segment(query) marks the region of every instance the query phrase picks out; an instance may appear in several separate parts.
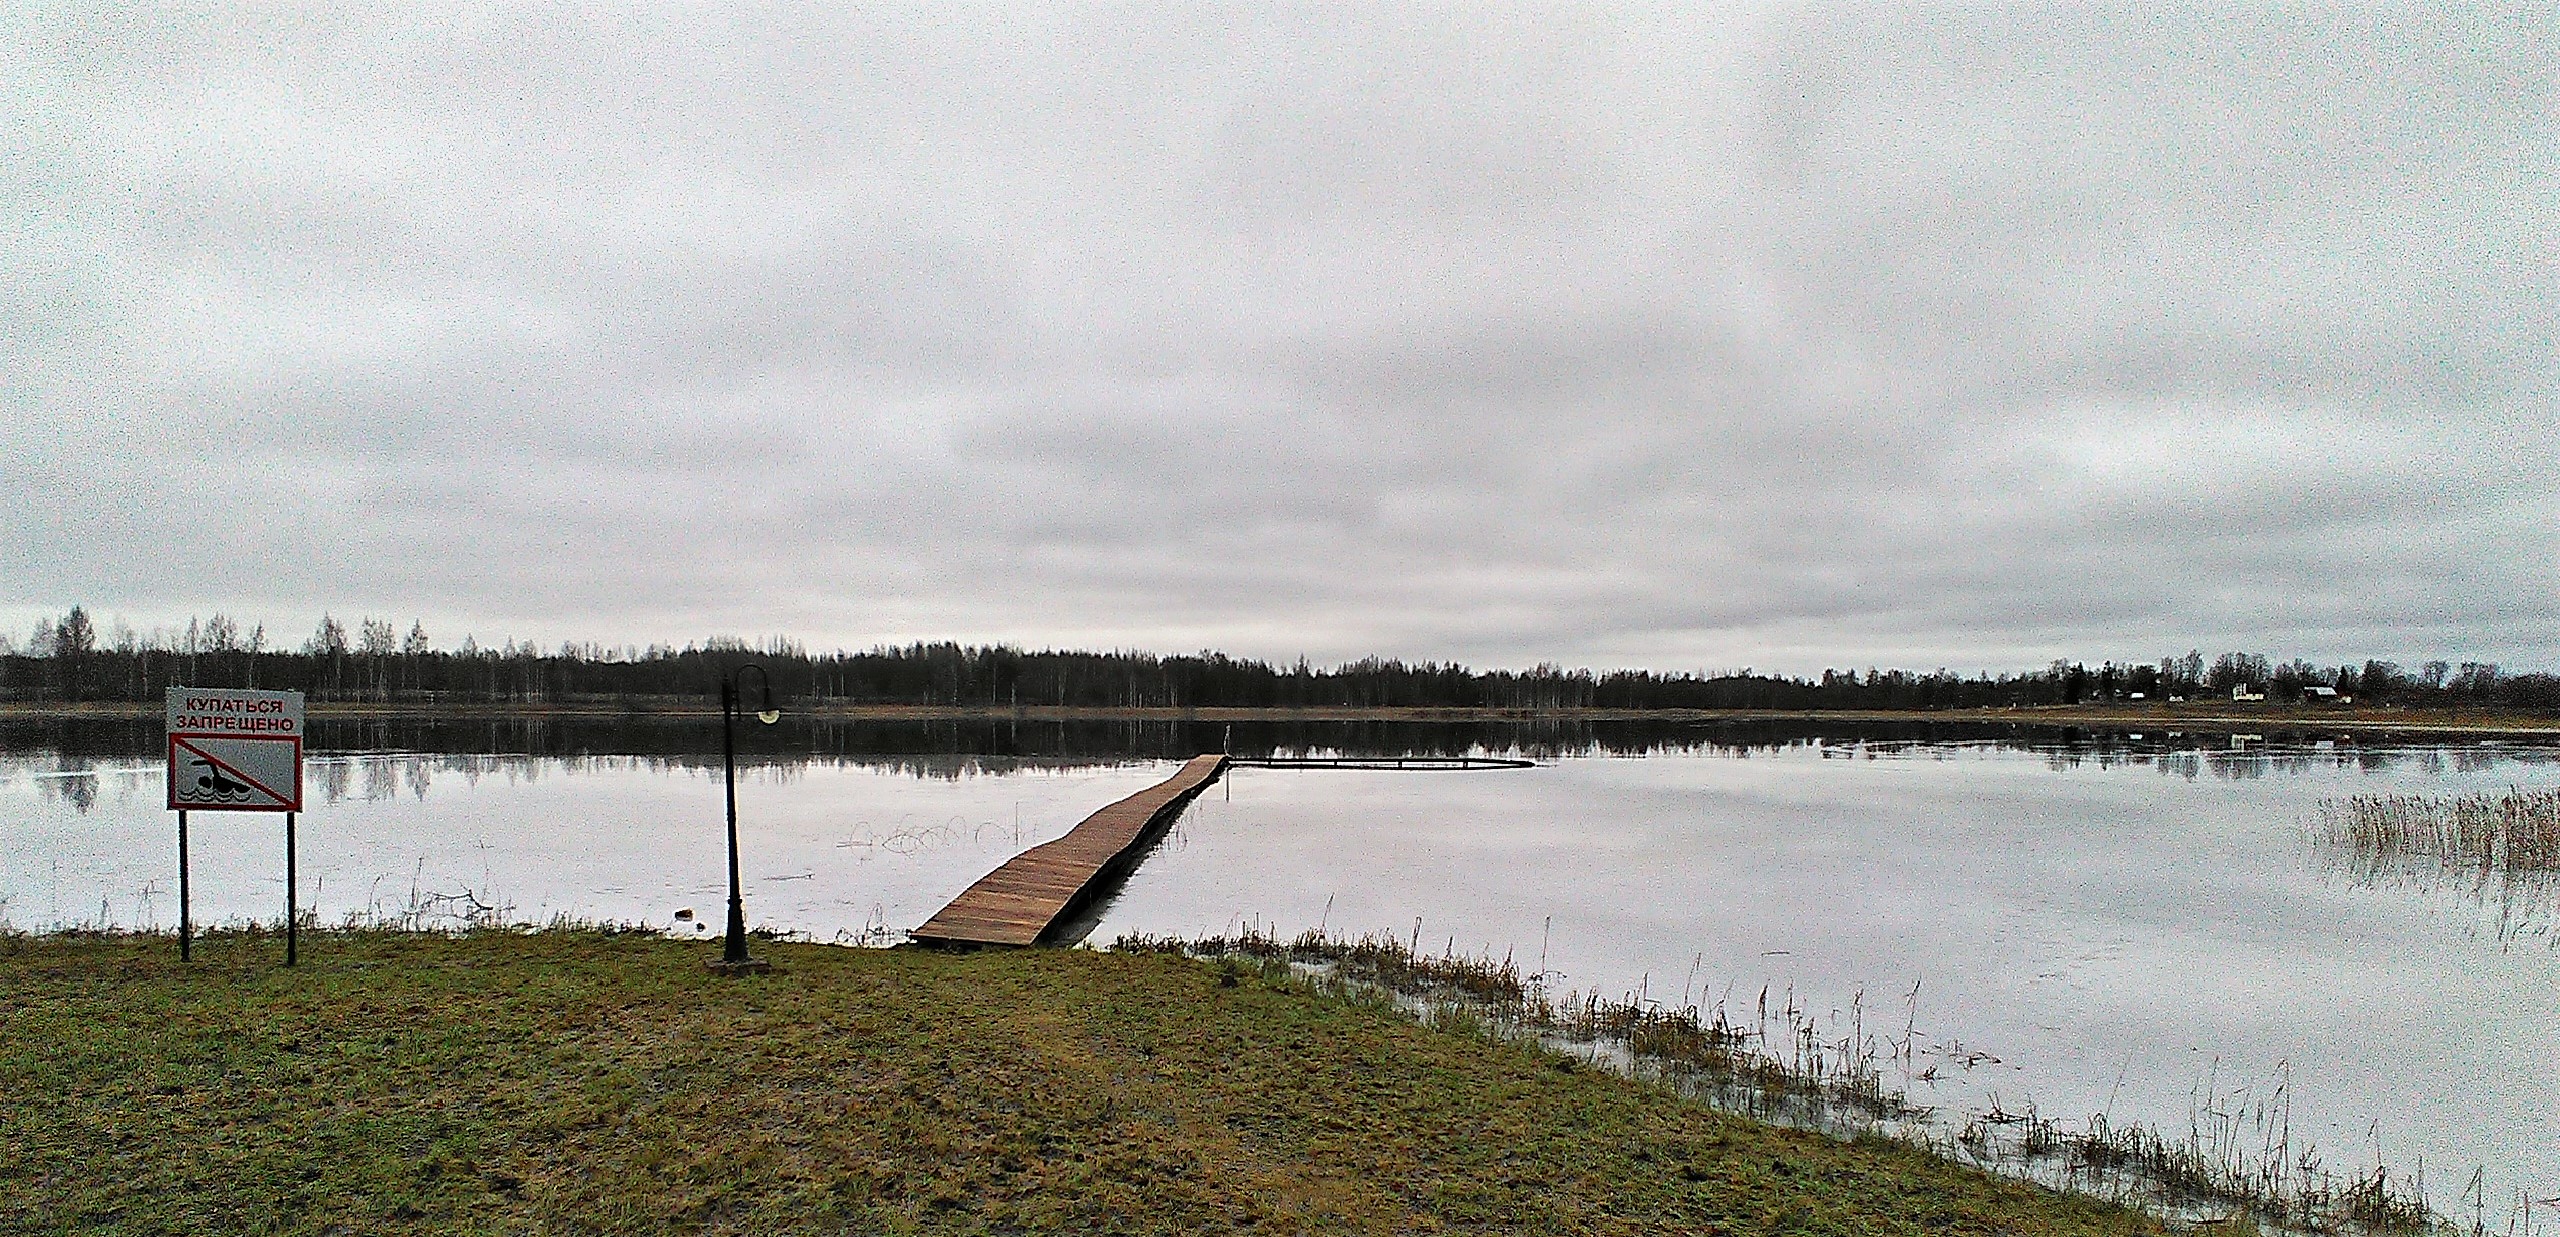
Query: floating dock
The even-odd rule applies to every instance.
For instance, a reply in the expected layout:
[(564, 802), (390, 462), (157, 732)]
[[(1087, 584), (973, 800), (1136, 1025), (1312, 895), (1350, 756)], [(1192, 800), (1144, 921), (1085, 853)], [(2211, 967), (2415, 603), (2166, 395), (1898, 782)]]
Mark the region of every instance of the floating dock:
[(1535, 768), (1536, 762), (1525, 759), (1468, 755), (1461, 756), (1370, 756), (1235, 758), (1229, 762), (1232, 768), (1427, 771), (1450, 771)]
[(1107, 878), (1125, 871), (1179, 815), (1191, 799), (1222, 775), (1229, 763), (1225, 755), (1195, 756), (1170, 779), (1097, 811), (1064, 836), (1029, 849), (976, 882), (910, 935), (923, 944), (958, 946), (1035, 944), (1055, 925), (1083, 906)]

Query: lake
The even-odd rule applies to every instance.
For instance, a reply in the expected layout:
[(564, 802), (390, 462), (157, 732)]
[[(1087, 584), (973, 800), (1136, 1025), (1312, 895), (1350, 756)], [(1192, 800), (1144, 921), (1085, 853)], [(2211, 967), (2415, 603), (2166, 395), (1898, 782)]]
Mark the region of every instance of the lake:
[[(1551, 988), (1737, 1012), (1789, 1001), (1832, 1030), (1901, 1039), (1914, 1047), (1893, 1083), (1949, 1121), (1990, 1111), (2149, 1124), (2173, 1137), (2253, 1118), (2337, 1171), (2421, 1169), (2438, 1208), (2504, 1225), (2524, 1200), (2560, 1197), (2560, 941), (2549, 882), (2486, 883), (2419, 864), (2378, 868), (2321, 843), (2318, 805), (2347, 795), (2473, 793), (2560, 786), (2560, 751), (2534, 745), (1937, 727), (1195, 726), (1161, 723), (864, 725), (798, 722), (751, 734), (738, 791), (750, 923), (851, 944), (890, 942), (1009, 855), (1166, 776), (1186, 751), (1529, 754), (1536, 769), (1418, 773), (1240, 769), (1203, 795), (1101, 914), (1093, 936), (1383, 931), (1431, 950), (1509, 958)], [(698, 725), (321, 725), (299, 828), (302, 904), (324, 923), (361, 919), (633, 922), (713, 937), (726, 910), (718, 731)], [(175, 926), (174, 817), (165, 810), (155, 728), (136, 723), (0, 730), (0, 920), (16, 928)], [(198, 922), (275, 921), (282, 901), (282, 826), (269, 815), (193, 816), (194, 908)]]

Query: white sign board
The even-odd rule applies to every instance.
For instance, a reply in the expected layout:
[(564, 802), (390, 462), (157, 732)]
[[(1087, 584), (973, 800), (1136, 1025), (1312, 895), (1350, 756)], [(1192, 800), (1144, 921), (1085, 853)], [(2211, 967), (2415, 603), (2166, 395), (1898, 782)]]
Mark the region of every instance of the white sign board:
[(168, 807), (174, 810), (300, 811), (302, 798), (301, 764), (304, 718), (302, 693), (172, 687), (167, 693), (168, 767)]

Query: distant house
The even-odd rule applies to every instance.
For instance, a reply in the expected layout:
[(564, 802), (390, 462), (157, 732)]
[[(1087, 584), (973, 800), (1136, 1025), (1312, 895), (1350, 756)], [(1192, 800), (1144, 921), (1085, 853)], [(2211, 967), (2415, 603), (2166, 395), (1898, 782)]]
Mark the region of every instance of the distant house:
[(2315, 704), (2353, 704), (2353, 696), (2343, 694), (2331, 687), (2314, 685), (2307, 685), (2301, 689), (2304, 703)]
[(2231, 699), (2236, 702), (2250, 702), (2263, 701), (2267, 698), (2264, 692), (2255, 690), (2252, 684), (2239, 683), (2232, 686)]

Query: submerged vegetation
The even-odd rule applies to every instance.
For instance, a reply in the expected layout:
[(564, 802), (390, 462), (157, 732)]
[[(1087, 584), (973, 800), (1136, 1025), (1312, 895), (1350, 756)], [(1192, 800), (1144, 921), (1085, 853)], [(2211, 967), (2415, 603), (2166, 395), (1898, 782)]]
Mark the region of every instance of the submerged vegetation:
[(1511, 961), (1419, 953), (1413, 943), (1378, 933), (1347, 940), (1311, 930), (1289, 941), (1249, 928), (1236, 935), (1187, 940), (1131, 934), (1113, 943), (1114, 951), (1219, 960), (1233, 977), (1248, 963), (1270, 979), (1299, 978), (1351, 999), (1396, 1004), (1433, 1025), (1570, 1052), (1724, 1110), (1853, 1140), (1880, 1139), (2183, 1220), (2272, 1225), (2309, 1232), (2420, 1232), (2453, 1227), (2425, 1205), (2423, 1181), (2396, 1175), (2384, 1166), (2342, 1176), (2327, 1165), (2316, 1147), (2294, 1141), (2286, 1084), (2260, 1097), (2199, 1084), (2183, 1136), (2094, 1116), (2075, 1126), (2038, 1113), (1991, 1109), (1946, 1119), (1886, 1083), (1885, 1064), (1911, 1065), (1916, 1037), (1907, 1018), (1898, 1035), (1869, 1031), (1856, 1004), (1846, 1022), (1830, 1029), (1787, 997), (1774, 1007), (1763, 990), (1748, 1018), (1734, 1016), (1723, 1005), (1670, 1007), (1633, 995), (1617, 1000), (1579, 991), (1553, 996)]
[(2325, 800), (2318, 807), (2323, 840), (2378, 867), (2407, 859), (2420, 859), (2489, 876), (2513, 873), (2560, 872), (2560, 790), (2509, 790), (2503, 793), (2450, 796), (2388, 795)]
[[(1764, 990), (1748, 1023), (1730, 1015), (1721, 1004), (1708, 1011), (1582, 992), (1549, 993), (1540, 974), (1523, 977), (1514, 963), (1446, 953), (1435, 957), (1382, 933), (1347, 940), (1311, 930), (1289, 941), (1249, 928), (1233, 936), (1186, 940), (1130, 934), (1112, 943), (1115, 951), (1251, 960), (1310, 969), (1310, 976), (1351, 992), (1383, 992), (1407, 999), (1428, 1021), (1464, 1023), (1470, 1017), (1561, 1045), (1604, 1048), (1618, 1060), (1708, 1099), (1724, 1109), (1845, 1134), (1873, 1120), (1896, 1120), (1920, 1115), (1884, 1086), (1878, 1043), (1857, 1019), (1830, 1037), (1816, 1018), (1783, 996), (1775, 1007)], [(1848, 1123), (1829, 1118), (1852, 1113)]]
[(2321, 801), (2316, 812), (2314, 843), (2337, 858), (2351, 883), (2363, 886), (2400, 884), (2453, 889), (2484, 906), (2495, 906), (2497, 935), (2503, 940), (2551, 930), (2560, 901), (2560, 790), (2511, 789), (2498, 794), (2357, 796)]

